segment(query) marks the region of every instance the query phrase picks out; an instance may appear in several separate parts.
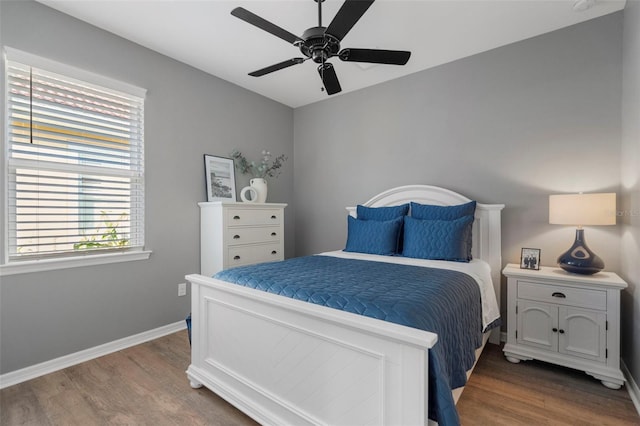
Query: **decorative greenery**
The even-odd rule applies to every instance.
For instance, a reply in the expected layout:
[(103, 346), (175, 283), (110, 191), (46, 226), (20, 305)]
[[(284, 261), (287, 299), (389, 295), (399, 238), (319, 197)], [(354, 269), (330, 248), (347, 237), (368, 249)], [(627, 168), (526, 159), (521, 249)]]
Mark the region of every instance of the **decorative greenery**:
[(232, 159), (236, 160), (235, 165), (238, 170), (243, 174), (248, 174), (254, 177), (259, 178), (271, 177), (276, 178), (281, 172), (281, 168), (287, 159), (286, 155), (281, 155), (277, 157), (270, 163), (272, 155), (269, 151), (263, 150), (262, 153), (262, 158), (259, 164), (253, 161), (249, 162), (243, 154), (237, 150), (234, 150), (231, 155)]
[[(117, 221), (111, 222), (109, 217), (106, 212), (101, 211), (101, 217), (103, 217), (105, 226), (98, 242), (95, 235), (81, 238), (80, 242), (74, 244), (74, 250), (78, 250), (109, 247), (124, 247), (129, 245), (129, 239), (119, 234), (117, 229), (121, 221), (126, 220), (127, 216), (127, 212), (122, 214)], [(96, 229), (96, 234), (100, 232), (102, 228)]]

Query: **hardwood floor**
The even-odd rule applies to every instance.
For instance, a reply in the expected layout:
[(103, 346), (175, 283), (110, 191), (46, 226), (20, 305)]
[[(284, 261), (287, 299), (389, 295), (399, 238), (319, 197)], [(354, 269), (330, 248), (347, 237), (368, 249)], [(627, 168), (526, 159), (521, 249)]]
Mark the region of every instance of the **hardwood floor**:
[(188, 338), (185, 330), (20, 384), (4, 389), (0, 393), (0, 424), (4, 426), (25, 425), (155, 425), (255, 425), (252, 420), (205, 388), (195, 390), (190, 387), (185, 373), (190, 357)]
[(611, 425), (640, 425), (640, 418), (625, 387), (615, 390), (607, 389), (597, 380), (580, 371), (574, 370), (536, 361), (528, 361), (515, 364), (508, 362), (502, 354), (501, 346), (488, 344), (478, 362), (470, 379), (467, 384), (457, 405), (462, 425), (514, 425), (578, 425), (582, 426)]
[[(189, 363), (189, 347), (186, 330), (165, 337), (4, 389), (0, 393), (0, 424), (8, 426), (21, 425), (113, 425), (256, 425), (252, 420), (206, 389), (191, 389), (184, 373)], [(458, 404), (462, 425), (640, 425), (640, 419), (625, 389), (615, 391), (608, 389), (584, 373), (536, 362), (527, 362), (514, 365), (505, 360), (499, 347), (488, 344)]]

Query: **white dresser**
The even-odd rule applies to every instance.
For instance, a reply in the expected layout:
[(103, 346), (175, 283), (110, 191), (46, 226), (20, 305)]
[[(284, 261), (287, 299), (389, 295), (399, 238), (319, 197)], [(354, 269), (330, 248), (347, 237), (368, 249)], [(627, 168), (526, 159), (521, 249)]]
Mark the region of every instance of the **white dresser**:
[(571, 274), (559, 268), (543, 267), (539, 270), (520, 269), (518, 265), (508, 264), (502, 272), (508, 279), (507, 341), (503, 350), (507, 359), (515, 363), (525, 360), (536, 359), (580, 370), (600, 380), (606, 386), (616, 390), (625, 382), (620, 367), (620, 291), (628, 286), (619, 276), (610, 272), (602, 272), (592, 275)]
[(230, 267), (284, 259), (284, 209), (287, 204), (265, 203), (217, 202), (199, 202), (201, 213), (201, 275), (211, 276), (223, 269)]

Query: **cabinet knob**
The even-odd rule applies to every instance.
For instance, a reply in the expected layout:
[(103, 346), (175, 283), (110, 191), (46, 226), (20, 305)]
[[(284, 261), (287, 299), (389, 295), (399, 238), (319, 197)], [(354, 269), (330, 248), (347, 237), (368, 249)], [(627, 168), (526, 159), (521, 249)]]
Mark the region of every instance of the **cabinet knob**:
[(560, 334), (564, 334), (566, 332), (562, 329), (560, 329), (559, 332)]
[(276, 215), (272, 215), (271, 218), (272, 219), (276, 219)]
[(276, 236), (277, 235), (276, 232), (272, 232), (271, 235), (272, 236)]
[(239, 255), (235, 255), (233, 259), (235, 260), (239, 260), (240, 258), (240, 256)]
[(232, 218), (235, 220), (239, 220), (240, 218), (240, 216), (236, 215)]
[(277, 254), (277, 252), (278, 251), (274, 250), (270, 253), (273, 255)]
[(240, 236), (236, 234), (236, 235), (233, 236), (233, 239), (240, 239)]
[(552, 292), (552, 297), (565, 298), (566, 298), (566, 295), (560, 292), (554, 292), (553, 294)]
[(554, 332), (558, 332), (558, 329), (554, 327), (553, 329), (552, 327), (552, 331)]

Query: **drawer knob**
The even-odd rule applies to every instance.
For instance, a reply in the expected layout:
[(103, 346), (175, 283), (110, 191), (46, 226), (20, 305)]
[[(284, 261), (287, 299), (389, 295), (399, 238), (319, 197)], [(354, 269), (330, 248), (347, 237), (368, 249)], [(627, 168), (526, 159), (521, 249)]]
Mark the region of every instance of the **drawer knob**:
[(235, 220), (239, 220), (240, 218), (240, 216), (236, 215), (232, 218)]
[(276, 219), (276, 215), (272, 215), (271, 218), (272, 219)]
[(555, 292), (551, 295), (554, 297), (562, 298), (566, 298), (566, 295), (560, 292)]
[(233, 239), (240, 239), (240, 236), (236, 234), (236, 235), (233, 236)]
[(272, 236), (276, 236), (277, 235), (276, 232), (272, 232), (271, 235)]
[(277, 252), (278, 251), (274, 250), (270, 253), (273, 255), (277, 254)]
[(234, 258), (234, 260), (239, 260), (240, 258), (240, 256), (239, 255), (235, 255)]

